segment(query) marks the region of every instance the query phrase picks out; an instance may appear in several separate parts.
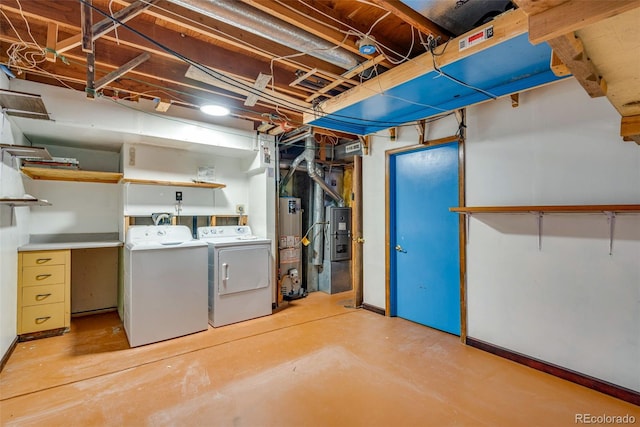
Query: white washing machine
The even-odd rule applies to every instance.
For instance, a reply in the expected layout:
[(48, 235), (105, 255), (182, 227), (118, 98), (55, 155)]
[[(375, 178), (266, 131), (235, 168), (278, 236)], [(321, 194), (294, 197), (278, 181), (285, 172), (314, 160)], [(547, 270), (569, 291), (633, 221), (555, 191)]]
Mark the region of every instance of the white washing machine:
[(215, 226), (215, 227), (198, 227), (198, 238), (209, 245), (208, 255), (209, 315), (209, 322), (212, 326), (217, 327), (272, 314), (271, 266), (270, 239), (254, 237), (249, 226)]
[(207, 304), (207, 244), (201, 241), (194, 240), (188, 227), (184, 226), (158, 225), (160, 226), (133, 226), (128, 229), (126, 237), (124, 263), (123, 322), (130, 346), (134, 347), (178, 337), (208, 329)]

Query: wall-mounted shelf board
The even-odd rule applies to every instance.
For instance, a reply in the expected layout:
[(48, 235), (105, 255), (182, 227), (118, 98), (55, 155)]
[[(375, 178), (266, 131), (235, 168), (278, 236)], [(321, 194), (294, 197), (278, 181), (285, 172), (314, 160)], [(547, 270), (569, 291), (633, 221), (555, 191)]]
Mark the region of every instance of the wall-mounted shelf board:
[(217, 188), (224, 188), (227, 186), (225, 184), (217, 183), (191, 182), (182, 182), (168, 181), (150, 180), (125, 178), (120, 182), (126, 183), (152, 185), (178, 186), (185, 187), (210, 188), (216, 189)]
[(52, 206), (52, 204), (46, 200), (38, 199), (32, 197), (22, 198), (12, 198), (0, 197), (0, 205), (8, 205), (11, 209), (11, 218), (10, 225), (13, 226), (13, 211), (15, 207), (44, 206)]
[(123, 175), (122, 173), (66, 169), (41, 168), (35, 167), (22, 167), (21, 172), (32, 179), (83, 182), (106, 183), (118, 183)]
[(36, 158), (48, 160), (51, 160), (52, 158), (46, 148), (41, 147), (37, 147), (16, 145), (0, 144), (0, 151), (3, 153), (8, 152), (12, 157), (25, 158)]
[(45, 200), (30, 198), (0, 198), (0, 204), (8, 205), (12, 207), (33, 206), (51, 206), (52, 204)]
[(627, 212), (640, 212), (640, 204), (616, 204), (614, 205), (549, 205), (515, 206), (494, 206), (472, 207), (453, 207), (449, 208), (450, 211), (462, 214), (487, 213), (531, 213), (535, 212), (550, 213), (593, 213), (614, 212), (618, 213)]
[(448, 209), (452, 212), (466, 215), (467, 229), (467, 236), (469, 236), (469, 217), (475, 214), (515, 214), (519, 213), (536, 215), (537, 219), (538, 233), (538, 249), (541, 250), (542, 244), (542, 233), (543, 215), (554, 213), (581, 213), (585, 214), (596, 213), (606, 215), (609, 223), (609, 254), (612, 255), (615, 221), (616, 215), (627, 213), (640, 213), (640, 204), (614, 204), (610, 205), (542, 205), (520, 206), (493, 206), (471, 207), (452, 207)]

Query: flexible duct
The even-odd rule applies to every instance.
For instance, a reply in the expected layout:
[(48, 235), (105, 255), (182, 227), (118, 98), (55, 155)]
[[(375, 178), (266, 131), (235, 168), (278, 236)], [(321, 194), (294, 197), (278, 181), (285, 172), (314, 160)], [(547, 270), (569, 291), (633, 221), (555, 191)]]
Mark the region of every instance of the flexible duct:
[(286, 175), (281, 179), (280, 186), (281, 195), (288, 182), (291, 178), (302, 161), (307, 162), (307, 172), (310, 178), (316, 183), (333, 199), (334, 199), (339, 207), (344, 207), (344, 200), (334, 189), (327, 185), (322, 176), (323, 172), (322, 168), (315, 163), (315, 155), (316, 143), (313, 134), (309, 133), (305, 138), (305, 150), (298, 156), (294, 159)]
[(340, 207), (344, 206), (344, 200), (337, 192), (328, 185), (327, 185), (322, 176), (323, 170), (315, 162), (315, 153), (316, 143), (312, 134), (305, 139), (305, 151), (301, 154), (305, 159), (307, 163), (307, 170), (309, 177), (321, 187)]
[(196, 12), (284, 45), (347, 70), (354, 68), (361, 62), (361, 58), (352, 53), (310, 33), (301, 30), (295, 26), (239, 1), (221, 0), (168, 0), (173, 3)]

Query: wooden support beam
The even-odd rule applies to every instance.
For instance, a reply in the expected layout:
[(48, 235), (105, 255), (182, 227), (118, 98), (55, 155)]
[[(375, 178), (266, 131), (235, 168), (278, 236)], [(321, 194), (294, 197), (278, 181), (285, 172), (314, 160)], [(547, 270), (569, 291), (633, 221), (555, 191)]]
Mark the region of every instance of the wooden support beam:
[[(142, 1), (138, 0), (127, 7), (113, 14), (114, 19), (119, 21), (125, 23), (138, 15), (160, 0), (148, 0)], [(91, 26), (92, 36), (92, 42), (119, 26), (111, 18), (106, 18)], [(57, 43), (56, 47), (56, 51), (60, 54), (83, 44), (84, 42), (82, 33), (70, 37)], [(83, 3), (83, 9), (87, 6)]]
[(566, 66), (591, 97), (597, 97), (606, 95), (606, 83), (588, 57), (583, 45), (579, 38), (572, 33), (561, 36), (548, 41), (548, 43), (562, 63)]
[(552, 51), (550, 62), (550, 66), (551, 70), (556, 76), (561, 77), (566, 76), (572, 74), (568, 67), (564, 64), (558, 56), (555, 51)]
[(319, 142), (318, 158), (322, 161), (326, 161), (327, 160), (326, 155), (326, 142), (323, 137)]
[(519, 106), (519, 93), (514, 93), (516, 94), (511, 94), (510, 96), (512, 108), (515, 108)]
[(640, 145), (640, 115), (622, 117), (621, 122), (621, 127), (620, 134), (625, 141), (633, 141)]
[(422, 144), (425, 142), (427, 126), (426, 125), (426, 120), (422, 119), (423, 120), (419, 120), (416, 124), (416, 126), (418, 137), (418, 144)]
[(396, 141), (397, 137), (397, 133), (398, 129), (397, 127), (392, 127), (388, 129), (389, 133), (389, 137), (390, 141)]
[(555, 7), (563, 3), (565, 3), (570, 0), (512, 0), (516, 5), (528, 15), (532, 15), (543, 12), (548, 9)]
[[(254, 94), (254, 91), (240, 87), (228, 78), (225, 82), (225, 77), (215, 70), (211, 70), (212, 75), (190, 65), (185, 74), (185, 77), (205, 83), (240, 95), (247, 96)], [(283, 102), (292, 105), (296, 108), (307, 110), (311, 110), (311, 104), (290, 96), (278, 93), (270, 93), (265, 93), (257, 94), (259, 99), (265, 103), (270, 104), (274, 104), (274, 102)], [(218, 78), (213, 76), (219, 76)]]
[(148, 52), (144, 52), (135, 58), (125, 64), (119, 68), (111, 72), (95, 82), (94, 89), (98, 90), (130, 71), (142, 63), (146, 61), (150, 58), (150, 54)]
[(535, 14), (529, 14), (529, 39), (531, 43), (536, 44), (556, 38), (568, 33), (573, 32), (600, 21), (634, 9), (640, 7), (640, 0), (616, 0), (596, 1), (570, 0)]
[(369, 153), (370, 135), (364, 136), (359, 135), (358, 137), (362, 145), (362, 149), (363, 155), (368, 155)]
[(352, 272), (352, 286), (354, 298), (354, 307), (360, 307), (363, 302), (363, 245), (365, 241), (363, 237), (363, 195), (362, 191), (363, 187), (362, 160), (361, 156), (353, 156), (352, 195), (352, 224), (353, 236), (352, 251), (353, 255)]
[[(46, 44), (47, 48), (52, 49), (50, 50), (55, 50), (57, 42), (58, 30), (58, 25), (52, 22), (48, 22), (47, 27), (47, 39)], [(51, 51), (46, 53), (46, 60), (50, 62), (56, 62), (56, 56), (54, 52)]]
[[(353, 69), (348, 71), (339, 76), (345, 79), (349, 79), (354, 76), (381, 62), (385, 61), (384, 55), (380, 55), (370, 60), (368, 60), (360, 64)], [(333, 82), (319, 90), (305, 99), (306, 102), (309, 102), (336, 87), (340, 85), (344, 80), (340, 80), (338, 79)]]
[(390, 12), (405, 22), (406, 22), (424, 34), (430, 34), (436, 37), (440, 36), (446, 39), (450, 38), (449, 32), (402, 2), (398, 0), (369, 0), (373, 3)]
[(81, 3), (81, 19), (82, 41), (82, 48), (83, 52), (88, 53), (93, 53), (93, 36), (92, 29), (93, 25), (92, 10), (91, 6), (92, 0), (85, 0), (85, 2)]

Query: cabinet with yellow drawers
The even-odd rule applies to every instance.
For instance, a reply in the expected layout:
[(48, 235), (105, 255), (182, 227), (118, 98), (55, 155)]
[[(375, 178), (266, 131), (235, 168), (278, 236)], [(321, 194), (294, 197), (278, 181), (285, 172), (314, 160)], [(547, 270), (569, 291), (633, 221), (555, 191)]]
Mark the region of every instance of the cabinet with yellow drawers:
[(34, 251), (18, 252), (18, 306), (17, 317), (18, 335), (30, 334), (53, 330), (66, 329), (70, 328), (70, 291), (71, 257), (70, 250), (53, 250), (49, 251)]

